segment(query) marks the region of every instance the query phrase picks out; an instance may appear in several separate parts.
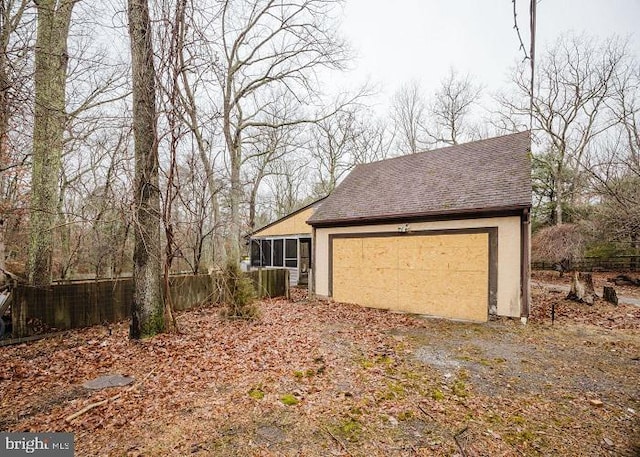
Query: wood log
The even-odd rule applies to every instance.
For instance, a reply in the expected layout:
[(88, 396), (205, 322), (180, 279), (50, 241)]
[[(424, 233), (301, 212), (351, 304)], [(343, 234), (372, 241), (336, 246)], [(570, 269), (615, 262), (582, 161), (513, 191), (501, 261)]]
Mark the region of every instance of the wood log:
[(609, 278), (607, 282), (612, 282), (619, 286), (640, 286), (640, 278), (633, 278), (627, 275), (621, 274), (613, 278)]
[(573, 277), (570, 291), (566, 298), (568, 299), (588, 304), (589, 305), (593, 305), (596, 297), (595, 290), (594, 290), (592, 274), (590, 273), (575, 272)]
[(68, 423), (79, 417), (89, 411), (95, 408), (106, 404), (111, 401), (115, 401), (121, 397), (121, 394), (117, 394), (117, 395), (101, 401), (90, 404), (86, 406), (80, 410), (66, 417), (65, 420)]
[(603, 298), (604, 300), (617, 306), (618, 304), (618, 299), (617, 294), (614, 288), (610, 286), (603, 286)]

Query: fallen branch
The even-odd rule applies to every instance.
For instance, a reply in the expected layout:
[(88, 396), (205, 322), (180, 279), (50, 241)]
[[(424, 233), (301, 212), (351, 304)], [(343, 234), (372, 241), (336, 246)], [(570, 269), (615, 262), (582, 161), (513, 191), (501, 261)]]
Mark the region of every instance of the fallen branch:
[(458, 438), (468, 430), (468, 426), (465, 426), (464, 428), (457, 432), (454, 436), (454, 440), (462, 456), (463, 457), (467, 457), (467, 456), (466, 452), (462, 446)]
[(423, 408), (420, 404), (416, 404), (417, 407), (421, 412), (434, 421), (435, 421), (435, 418)]
[(118, 394), (110, 398), (97, 402), (90, 404), (86, 406), (80, 410), (66, 417), (65, 420), (68, 423), (81, 416), (87, 412), (95, 408), (106, 404), (110, 402), (110, 401), (114, 401), (120, 398), (122, 394)]
[(122, 392), (107, 399), (97, 402), (90, 404), (86, 406), (80, 410), (66, 417), (65, 420), (68, 424), (69, 423), (91, 410), (98, 407), (102, 406), (112, 401), (119, 399), (125, 393), (141, 385), (155, 372), (156, 368), (155, 368), (144, 377), (139, 383), (131, 385), (130, 387), (126, 389)]

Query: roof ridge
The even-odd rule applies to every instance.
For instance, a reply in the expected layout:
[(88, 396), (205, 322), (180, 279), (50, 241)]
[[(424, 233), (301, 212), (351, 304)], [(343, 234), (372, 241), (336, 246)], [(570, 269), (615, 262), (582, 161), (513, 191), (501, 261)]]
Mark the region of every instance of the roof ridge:
[(415, 153), (409, 153), (365, 163), (357, 164), (355, 168), (375, 164), (382, 162), (387, 162), (399, 159), (416, 156), (448, 150), (453, 148), (466, 147), (474, 145), (478, 143), (487, 142), (494, 140), (499, 140), (511, 136), (521, 135), (526, 133), (530, 135), (530, 130), (523, 130), (525, 131), (511, 133), (493, 137), (475, 140), (468, 142), (445, 146), (435, 149), (413, 152)]

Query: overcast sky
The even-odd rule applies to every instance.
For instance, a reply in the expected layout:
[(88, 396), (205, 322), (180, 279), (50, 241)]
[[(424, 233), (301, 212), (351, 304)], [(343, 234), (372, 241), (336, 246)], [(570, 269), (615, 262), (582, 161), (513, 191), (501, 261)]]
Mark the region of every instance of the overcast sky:
[[(394, 91), (404, 83), (414, 79), (419, 80), (426, 96), (433, 92), (450, 67), (473, 76), (491, 92), (504, 85), (508, 78), (509, 69), (523, 57), (513, 26), (513, 4), (511, 0), (346, 0), (342, 28), (344, 36), (350, 41), (358, 56), (348, 80), (352, 82), (369, 79), (380, 87), (381, 92), (377, 99), (383, 109)], [(585, 32), (604, 38), (615, 34), (631, 38), (631, 51), (640, 56), (640, 0), (540, 0), (538, 4), (537, 47), (539, 51), (566, 31)], [(518, 20), (527, 48), (529, 44), (529, 0), (518, 0)]]

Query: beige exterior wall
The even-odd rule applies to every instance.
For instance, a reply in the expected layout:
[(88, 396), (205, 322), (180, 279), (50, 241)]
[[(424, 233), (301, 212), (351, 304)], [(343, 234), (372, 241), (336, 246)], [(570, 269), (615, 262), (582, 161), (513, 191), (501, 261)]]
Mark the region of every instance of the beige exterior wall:
[[(497, 314), (503, 316), (520, 317), (520, 259), (521, 255), (520, 246), (520, 217), (516, 216), (504, 217), (412, 223), (408, 225), (412, 231), (462, 229), (496, 227), (498, 231), (497, 303)], [(365, 233), (390, 232), (397, 233), (399, 224), (387, 224), (383, 225), (359, 226), (335, 228), (320, 228), (316, 230), (315, 243), (315, 291), (318, 296), (329, 297), (329, 235), (334, 234)]]
[(252, 237), (277, 236), (296, 235), (307, 234), (311, 235), (312, 229), (306, 222), (312, 215), (315, 209), (314, 207), (310, 207), (300, 212), (292, 215), (283, 219), (277, 223), (267, 227), (254, 233)]

